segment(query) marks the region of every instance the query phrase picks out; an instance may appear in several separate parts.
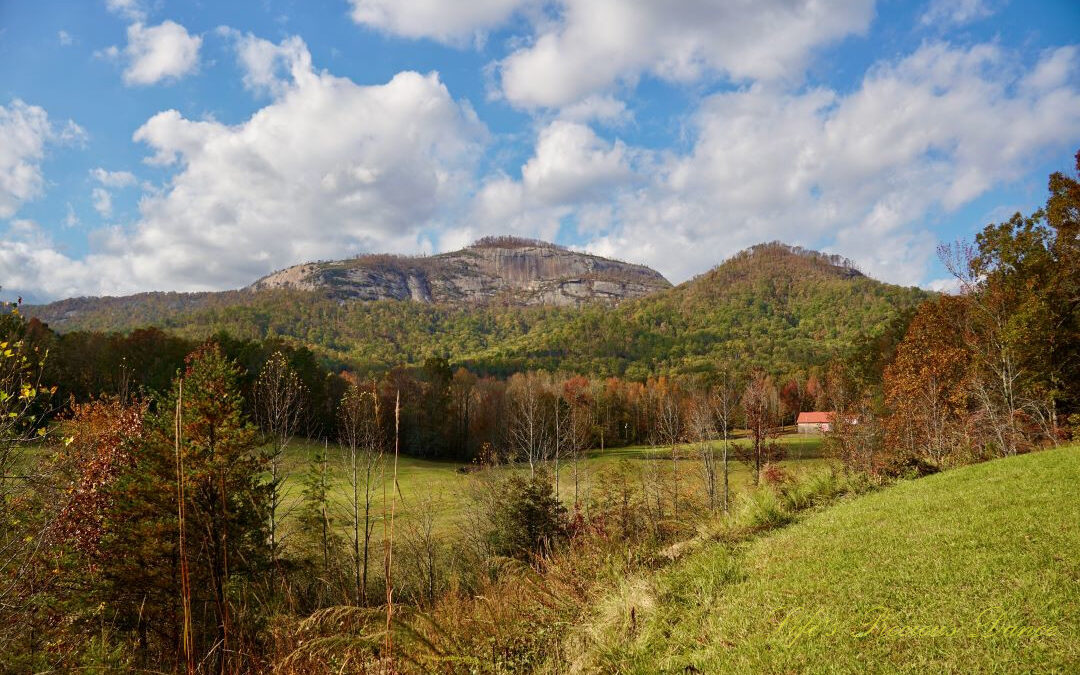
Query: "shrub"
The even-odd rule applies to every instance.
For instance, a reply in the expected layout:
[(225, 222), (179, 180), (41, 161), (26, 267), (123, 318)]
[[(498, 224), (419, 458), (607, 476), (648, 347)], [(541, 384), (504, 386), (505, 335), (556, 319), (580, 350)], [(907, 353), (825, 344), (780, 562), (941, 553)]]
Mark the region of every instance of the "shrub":
[(494, 538), (494, 549), (499, 554), (526, 560), (549, 554), (555, 545), (566, 537), (567, 510), (555, 497), (553, 480), (547, 472), (538, 471), (530, 477), (515, 475), (506, 480), (496, 511)]

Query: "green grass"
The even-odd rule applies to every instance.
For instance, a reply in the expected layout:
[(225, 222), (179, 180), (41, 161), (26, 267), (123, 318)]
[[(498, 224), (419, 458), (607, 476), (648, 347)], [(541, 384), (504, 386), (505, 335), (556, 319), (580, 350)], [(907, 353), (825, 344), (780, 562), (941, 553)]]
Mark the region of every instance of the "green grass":
[[(436, 516), (436, 528), (447, 533), (456, 526), (461, 508), (467, 504), (466, 491), (470, 489), (471, 476), (460, 471), (462, 463), (426, 460), (401, 455), (398, 464), (398, 515), (407, 520), (426, 499), (432, 502)], [(589, 496), (597, 471), (622, 461), (636, 468), (648, 460), (657, 460), (658, 469), (666, 476), (672, 471), (670, 448), (633, 446), (590, 451), (579, 465), (579, 493), (584, 500)], [(294, 513), (302, 498), (302, 476), (312, 455), (322, 444), (296, 438), (286, 450), (284, 465), (288, 476), (283, 485), (285, 513)], [(792, 471), (801, 471), (826, 463), (821, 457), (821, 437), (789, 435), (778, 439), (788, 455), (781, 465)], [(704, 484), (700, 471), (701, 461), (694, 447), (680, 446), (680, 493), (703, 500)], [(346, 502), (350, 494), (342, 464), (341, 449), (335, 444), (330, 444), (327, 449), (332, 479), (332, 499), (340, 503)], [(751, 482), (750, 468), (733, 457), (729, 461), (731, 489), (740, 490)], [(560, 471), (560, 497), (570, 506), (573, 500), (573, 465), (563, 462)], [(380, 485), (376, 497), (376, 512), (382, 514), (383, 493)], [(498, 471), (527, 470), (527, 466), (501, 467)], [(393, 456), (386, 457), (387, 477), (391, 470)], [(746, 446), (746, 439), (736, 439), (734, 444)], [(548, 463), (548, 468), (554, 471), (554, 464)]]
[(1080, 447), (1074, 446), (970, 466), (894, 486), (810, 513), (797, 523), (738, 546), (710, 543), (654, 576), (631, 579), (599, 604), (585, 632), (580, 670), (600, 672), (745, 673), (931, 673), (1080, 672)]

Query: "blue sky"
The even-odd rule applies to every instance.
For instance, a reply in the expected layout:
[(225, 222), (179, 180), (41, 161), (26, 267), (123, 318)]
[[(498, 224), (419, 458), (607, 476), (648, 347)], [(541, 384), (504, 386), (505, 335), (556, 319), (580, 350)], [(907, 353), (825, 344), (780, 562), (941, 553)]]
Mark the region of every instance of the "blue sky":
[(0, 1), (0, 150), (0, 294), (38, 301), (75, 295), (235, 288), (287, 265), (372, 251), (420, 253), (454, 249), (486, 234), (530, 235), (653, 266), (677, 282), (701, 273), (747, 245), (775, 239), (847, 255), (873, 276), (898, 283), (946, 287), (936, 243), (970, 237), (985, 224), (1041, 205), (1049, 172), (1070, 169), (1080, 136), (1080, 4), (1068, 0), (1023, 3), (1000, 0), (703, 2), (699, 0), (483, 0), (441, 3), (430, 0), (175, 2), (168, 0)]

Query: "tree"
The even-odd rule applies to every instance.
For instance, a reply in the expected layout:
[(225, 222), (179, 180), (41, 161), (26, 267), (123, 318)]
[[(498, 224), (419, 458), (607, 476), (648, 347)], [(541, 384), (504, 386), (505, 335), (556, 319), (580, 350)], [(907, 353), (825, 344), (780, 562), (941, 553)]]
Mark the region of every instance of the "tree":
[(262, 578), (269, 565), (267, 526), (268, 490), (261, 476), (266, 467), (257, 447), (256, 429), (245, 419), (239, 388), (239, 370), (214, 343), (207, 343), (189, 355), (169, 394), (145, 423), (146, 432), (135, 450), (135, 465), (118, 479), (112, 488), (110, 527), (102, 540), (102, 563), (110, 604), (117, 608), (117, 623), (136, 634), (141, 652), (156, 651), (152, 662), (162, 664), (183, 657), (189, 665), (202, 661), (213, 671), (227, 672), (239, 669), (239, 655), (256, 641), (256, 626), (246, 621), (248, 614), (234, 611), (234, 604), (251, 582)]
[(742, 397), (742, 406), (751, 443), (748, 460), (754, 469), (754, 486), (759, 485), (762, 464), (779, 458), (781, 448), (773, 441), (778, 435), (777, 423), (778, 407), (776, 390), (770, 378), (760, 370), (751, 375)]
[(340, 544), (339, 537), (334, 529), (335, 522), (331, 514), (330, 468), (325, 443), (323, 447), (316, 447), (309, 460), (307, 469), (302, 477), (302, 501), (296, 518), (308, 552), (313, 553), (308, 560), (315, 569), (312, 581), (312, 594), (315, 607), (321, 607), (330, 602), (330, 592), (334, 584), (334, 568), (332, 564)]
[[(26, 339), (27, 324), (19, 311), (18, 304), (0, 303), (0, 572), (10, 568), (25, 552), (27, 541), (16, 538), (16, 528), (12, 526), (12, 507), (18, 494), (28, 485), (32, 468), (24, 461), (23, 452), (29, 442), (44, 436), (49, 400), (56, 390), (43, 385), (43, 375), (47, 354)], [(10, 591), (11, 585), (0, 579), (0, 602)]]
[(672, 494), (673, 516), (678, 519), (679, 497), (678, 444), (684, 436), (681, 393), (673, 383), (663, 377), (656, 383), (655, 392), (656, 399), (655, 422), (655, 432), (659, 440), (664, 444), (670, 447), (672, 462)]
[(271, 447), (268, 455), (271, 475), (269, 486), (269, 531), (271, 557), (276, 560), (278, 553), (278, 518), (283, 499), (282, 484), (287, 477), (282, 470), (283, 453), (299, 427), (305, 407), (306, 391), (297, 374), (291, 367), (282, 352), (276, 351), (266, 362), (260, 372), (253, 389), (254, 406), (256, 419), (263, 430), (270, 437)]
[(702, 471), (710, 510), (715, 511), (717, 504), (717, 473), (716, 458), (713, 442), (716, 432), (714, 421), (714, 413), (710, 391), (703, 389), (699, 389), (692, 394), (686, 408), (686, 425), (689, 437), (696, 443), (699, 456), (702, 461)]
[(802, 406), (803, 392), (798, 380), (793, 378), (786, 381), (779, 391), (779, 399), (781, 419), (781, 423), (793, 423), (797, 418), (798, 413), (802, 412)]
[(430, 606), (434, 604), (442, 587), (442, 581), (448, 572), (444, 552), (444, 542), (435, 528), (439, 504), (434, 497), (435, 490), (425, 490), (424, 494), (412, 508), (411, 517), (404, 525), (402, 534), (403, 566), (406, 570), (405, 586), (414, 586), (418, 600)]
[(584, 452), (588, 449), (595, 424), (594, 405), (590, 392), (590, 381), (580, 375), (570, 378), (563, 383), (561, 398), (566, 402), (568, 409), (566, 423), (563, 428), (564, 444), (571, 457), (573, 464), (574, 501), (575, 507), (580, 503), (580, 479), (581, 465), (580, 460)]
[(713, 389), (711, 400), (715, 418), (722, 440), (723, 507), (726, 514), (729, 510), (730, 502), (729, 473), (729, 459), (731, 447), (730, 434), (734, 423), (734, 419), (739, 402), (738, 384), (727, 371), (722, 371), (716, 385)]
[(354, 603), (366, 605), (371, 540), (376, 520), (374, 516), (374, 499), (383, 476), (385, 445), (376, 386), (373, 382), (370, 389), (365, 389), (356, 384), (350, 386), (339, 405), (339, 436), (343, 444), (345, 472), (350, 491), (346, 509), (346, 521), (350, 526), (349, 546), (352, 554)]
[[(952, 455), (967, 451), (981, 453), (982, 417), (975, 415), (971, 380), (973, 359), (966, 329), (971, 311), (968, 300), (963, 297), (943, 296), (920, 307), (915, 316), (893, 362), (885, 369), (884, 382), (885, 404), (891, 413), (886, 423), (886, 446), (897, 458), (922, 457), (941, 467), (949, 462)], [(850, 464), (863, 464), (849, 452), (841, 458)], [(847, 406), (846, 385), (842, 396), (838, 394), (833, 398)], [(838, 373), (829, 380), (839, 382), (842, 378)]]
[(527, 560), (547, 554), (566, 533), (566, 508), (555, 498), (552, 477), (544, 471), (537, 471), (527, 478), (516, 474), (506, 480), (496, 512), (495, 552)]
[(530, 468), (530, 475), (535, 476), (537, 465), (547, 459), (550, 445), (547, 409), (544, 400), (544, 390), (543, 383), (536, 372), (515, 374), (510, 380), (507, 392), (510, 398), (511, 421), (510, 430), (510, 441), (515, 456), (526, 458)]

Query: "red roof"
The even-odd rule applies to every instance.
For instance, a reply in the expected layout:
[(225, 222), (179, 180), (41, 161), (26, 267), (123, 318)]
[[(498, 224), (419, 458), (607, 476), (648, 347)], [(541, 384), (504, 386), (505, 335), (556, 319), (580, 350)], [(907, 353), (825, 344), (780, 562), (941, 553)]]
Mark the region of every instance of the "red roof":
[(835, 412), (802, 412), (798, 414), (797, 424), (811, 424), (832, 423), (835, 416)]

